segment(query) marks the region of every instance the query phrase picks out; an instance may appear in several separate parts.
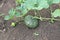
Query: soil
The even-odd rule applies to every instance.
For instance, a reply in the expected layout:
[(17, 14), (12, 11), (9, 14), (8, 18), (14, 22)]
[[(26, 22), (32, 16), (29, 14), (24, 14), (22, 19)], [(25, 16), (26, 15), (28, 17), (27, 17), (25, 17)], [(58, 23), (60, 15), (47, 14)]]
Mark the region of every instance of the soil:
[[(35, 29), (28, 29), (26, 25), (22, 22), (23, 23), (17, 24), (17, 26), (15, 28), (10, 26), (10, 23), (13, 21), (15, 20), (13, 20), (5, 21), (3, 17), (0, 17), (0, 30), (2, 30), (0, 33), (0, 40), (60, 40), (60, 22), (59, 21), (55, 21), (55, 23), (51, 23), (48, 21), (42, 21), (44, 22), (40, 21), (39, 24), (39, 26)], [(6, 15), (7, 15), (10, 8), (14, 8), (16, 5), (15, 4), (15, 0), (6, 0), (6, 2), (2, 5), (4, 6), (0, 7), (0, 13), (2, 13)], [(47, 9), (41, 10), (40, 12), (43, 17), (50, 17), (50, 12), (49, 8)], [(53, 11), (58, 8), (60, 8), (60, 6), (55, 4), (51, 5), (51, 7)], [(40, 35), (34, 35), (35, 32), (36, 34), (36, 32)], [(34, 12), (32, 11), (28, 12), (32, 14)]]

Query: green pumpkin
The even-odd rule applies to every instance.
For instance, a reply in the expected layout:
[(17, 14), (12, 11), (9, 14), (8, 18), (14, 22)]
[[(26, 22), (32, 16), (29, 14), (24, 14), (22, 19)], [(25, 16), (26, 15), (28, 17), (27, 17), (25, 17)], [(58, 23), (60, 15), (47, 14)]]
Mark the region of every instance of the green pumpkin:
[(36, 28), (38, 25), (38, 20), (34, 18), (32, 17), (34, 16), (29, 15), (25, 17), (24, 21), (28, 28)]

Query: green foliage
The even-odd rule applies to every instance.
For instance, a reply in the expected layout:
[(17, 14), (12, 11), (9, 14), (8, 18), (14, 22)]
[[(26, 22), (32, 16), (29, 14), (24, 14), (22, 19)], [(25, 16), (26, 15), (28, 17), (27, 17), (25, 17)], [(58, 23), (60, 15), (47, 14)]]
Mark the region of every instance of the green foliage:
[(51, 13), (53, 17), (60, 17), (60, 9), (56, 9), (53, 13)]
[(17, 5), (16, 10), (22, 11), (20, 12), (21, 16), (25, 16), (23, 15), (27, 14), (28, 11), (30, 11), (23, 5), (19, 6), (18, 7)]
[(53, 3), (60, 3), (60, 0), (53, 0)]
[(21, 5), (25, 5), (23, 6), (27, 7), (28, 10), (37, 9), (35, 10), (40, 10), (44, 8), (48, 8), (49, 6), (46, 0), (27, 0)]
[(9, 10), (9, 14), (10, 16), (14, 16), (16, 11), (13, 9), (13, 8)]
[[(15, 1), (19, 4), (21, 4), (21, 6), (17, 6), (16, 9), (13, 9), (13, 7), (10, 11), (9, 9), (9, 15), (5, 16), (5, 20), (9, 20), (13, 18), (14, 16), (18, 17), (26, 15), (29, 10), (34, 10), (32, 9), (36, 10), (40, 10), (44, 8), (48, 8), (50, 4), (57, 3), (59, 3), (60, 1), (60, 0), (17, 0)], [(18, 12), (15, 10), (18, 10), (22, 12)], [(54, 14), (54, 13), (53, 12), (53, 14)], [(55, 17), (55, 16), (54, 15), (54, 17)]]
[[(13, 19), (16, 16), (16, 17), (24, 17), (28, 13), (28, 11), (30, 11), (30, 10), (42, 10), (42, 9), (46, 9), (49, 8), (50, 5), (52, 5), (52, 4), (60, 3), (60, 0), (16, 0), (16, 3), (18, 6), (17, 5), (15, 9), (12, 8), (12, 9), (10, 9), (8, 13), (9, 13), (9, 15), (5, 16), (5, 18), (4, 18), (5, 20), (10, 20), (10, 19)], [(38, 24), (38, 20), (37, 19), (40, 19), (41, 21), (43, 21), (42, 17), (38, 17), (37, 16), (34, 19), (33, 16), (29, 15), (24, 18), (24, 21), (25, 23), (29, 28), (34, 28), (37, 27)], [(49, 19), (50, 20), (51, 19), (52, 24), (54, 22), (55, 17), (60, 17), (60, 9), (56, 9), (53, 13), (51, 13), (52, 18), (44, 18), (48, 20)], [(13, 23), (10, 25), (15, 26), (15, 24)], [(20, 5), (19, 5), (20, 4)], [(36, 15), (37, 15), (37, 14)]]
[(20, 17), (21, 13), (17, 11), (15, 14), (16, 17)]
[[(60, 0), (19, 0), (21, 5), (22, 5), (28, 9), (29, 10), (33, 9), (40, 10), (44, 8), (48, 8), (49, 6), (50, 5), (54, 3), (60, 3)], [(23, 1), (25, 2), (21, 4), (21, 1)]]
[(25, 0), (16, 0), (16, 4), (19, 4), (24, 3)]
[(13, 9), (10, 9), (8, 13), (10, 14), (4, 17), (6, 18), (3, 19), (8, 20), (15, 18), (14, 17), (14, 16), (19, 17), (20, 15), (20, 13), (16, 11), (16, 10), (12, 8)]
[(15, 10), (13, 8), (9, 10), (9, 15), (5, 16), (5, 18), (3, 19), (8, 20), (12, 19), (15, 14)]
[(8, 15), (6, 16), (5, 16), (4, 20), (10, 20), (10, 16)]
[(47, 2), (50, 6), (53, 2), (53, 0), (47, 0)]
[(59, 3), (60, 3), (60, 0), (47, 0), (48, 4), (50, 5), (56, 3), (54, 4)]

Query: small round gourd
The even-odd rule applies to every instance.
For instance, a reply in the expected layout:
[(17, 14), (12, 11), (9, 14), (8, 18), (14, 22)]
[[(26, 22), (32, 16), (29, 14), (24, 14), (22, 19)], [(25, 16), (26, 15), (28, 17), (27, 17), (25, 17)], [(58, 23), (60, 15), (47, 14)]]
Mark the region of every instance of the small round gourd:
[(38, 25), (38, 19), (34, 18), (32, 17), (34, 16), (28, 15), (27, 15), (24, 20), (24, 21), (28, 28), (36, 28)]

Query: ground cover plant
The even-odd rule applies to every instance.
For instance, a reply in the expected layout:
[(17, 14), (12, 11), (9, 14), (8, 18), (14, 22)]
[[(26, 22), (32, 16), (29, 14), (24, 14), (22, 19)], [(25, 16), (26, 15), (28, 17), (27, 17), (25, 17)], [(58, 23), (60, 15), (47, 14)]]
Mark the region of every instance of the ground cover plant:
[[(60, 19), (57, 19), (57, 17), (60, 17), (60, 9), (56, 9), (55, 11), (52, 11), (51, 7), (50, 9), (51, 13), (49, 14), (51, 14), (51, 18), (45, 18), (40, 15), (38, 17), (38, 12), (43, 9), (46, 9), (50, 7), (50, 5), (55, 4), (56, 4), (60, 3), (60, 0), (16, 0), (16, 8), (11, 8), (9, 11), (9, 15), (6, 15), (4, 19), (5, 20), (12, 20), (14, 17), (21, 18), (19, 21), (14, 22), (11, 23), (11, 26), (15, 26), (17, 22), (20, 22), (22, 19), (23, 21), (27, 26), (29, 28), (34, 28), (38, 27), (39, 23), (39, 19), (41, 21), (45, 21), (50, 20), (50, 22), (54, 23), (54, 21), (60, 21)], [(34, 16), (32, 15), (27, 15), (30, 10), (34, 10)], [(39, 14), (40, 14), (40, 13), (39, 12)]]

